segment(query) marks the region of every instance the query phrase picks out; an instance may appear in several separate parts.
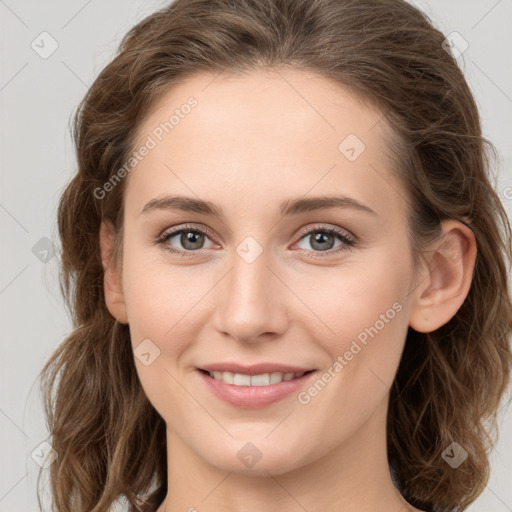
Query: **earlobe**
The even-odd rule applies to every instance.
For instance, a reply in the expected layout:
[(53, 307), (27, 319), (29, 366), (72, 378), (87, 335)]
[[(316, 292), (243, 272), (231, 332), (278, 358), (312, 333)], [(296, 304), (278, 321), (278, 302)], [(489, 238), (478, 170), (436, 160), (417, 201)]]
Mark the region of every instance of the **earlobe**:
[(114, 229), (112, 225), (109, 221), (103, 220), (101, 224), (99, 236), (100, 240), (101, 258), (104, 271), (104, 291), (106, 306), (113, 317), (119, 322), (124, 324), (128, 324), (125, 301), (122, 287), (121, 272), (119, 265), (114, 256), (113, 247), (114, 249)]
[(439, 240), (428, 253), (426, 250), (427, 260), (427, 274), (419, 283), (414, 293), (409, 324), (414, 329), (419, 332), (431, 332), (445, 324), (456, 314), (467, 296), (471, 285), (477, 252), (475, 236), (469, 227), (456, 220), (442, 221), (442, 228), (443, 232)]

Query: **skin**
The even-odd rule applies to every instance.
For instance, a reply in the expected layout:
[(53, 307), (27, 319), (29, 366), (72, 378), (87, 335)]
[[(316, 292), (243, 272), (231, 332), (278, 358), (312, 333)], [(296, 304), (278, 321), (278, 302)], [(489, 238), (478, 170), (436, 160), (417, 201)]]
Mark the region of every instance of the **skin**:
[[(195, 75), (166, 92), (138, 130), (140, 143), (192, 95), (199, 103), (129, 174), (126, 187), (122, 260), (112, 258), (112, 227), (104, 221), (100, 233), (105, 279), (105, 296), (110, 313), (120, 322), (129, 323), (133, 348), (148, 338), (161, 352), (148, 367), (134, 359), (145, 394), (167, 424), (168, 496), (157, 511), (313, 511), (327, 510), (396, 512), (415, 509), (404, 501), (393, 485), (387, 460), (385, 427), (390, 387), (399, 363), (408, 327), (427, 333), (446, 323), (458, 310), (469, 290), (476, 252), (474, 236), (462, 223), (450, 220), (442, 223), (443, 237), (425, 249), (425, 260), (415, 274), (408, 232), (406, 192), (395, 178), (385, 142), (391, 131), (380, 113), (348, 90), (324, 77), (286, 68), (276, 72), (258, 70), (245, 75)], [(241, 409), (221, 402), (206, 389), (195, 368), (211, 362), (234, 361), (247, 364), (270, 361), (313, 368), (324, 374), (367, 326), (373, 326), (395, 303), (401, 308), (307, 405), (299, 402), (295, 394), (261, 410)], [(373, 209), (374, 214), (347, 207), (306, 212), (279, 218), (279, 204), (286, 199), (327, 195), (348, 196)], [(211, 231), (193, 257), (171, 254), (154, 241), (166, 230), (186, 224)], [(150, 200), (172, 193), (210, 201), (223, 209), (224, 218), (174, 210), (141, 211)], [(335, 235), (326, 234), (331, 245), (323, 252), (315, 243), (310, 231), (337, 226), (358, 242), (350, 248)], [(350, 134), (355, 134), (367, 147), (356, 160), (350, 162), (337, 147)], [(250, 264), (238, 255), (237, 246), (250, 235), (264, 251)], [(236, 453), (249, 441), (257, 447), (262, 458), (250, 468), (241, 462)], [(166, 243), (186, 252), (178, 234)], [(346, 250), (331, 254), (343, 244)]]

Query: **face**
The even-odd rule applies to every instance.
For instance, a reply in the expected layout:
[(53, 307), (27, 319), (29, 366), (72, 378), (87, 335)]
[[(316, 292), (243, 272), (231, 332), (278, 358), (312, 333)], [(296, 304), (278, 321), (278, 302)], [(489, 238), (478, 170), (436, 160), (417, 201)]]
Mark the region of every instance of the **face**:
[[(280, 474), (319, 460), (327, 454), (349, 448), (364, 432), (368, 440), (383, 433), (389, 390), (398, 366), (409, 323), (410, 293), (414, 281), (404, 189), (395, 179), (385, 141), (390, 132), (382, 116), (347, 89), (318, 75), (284, 69), (280, 74), (260, 70), (244, 75), (197, 75), (168, 91), (138, 129), (138, 148), (146, 144), (149, 149), (127, 177), (121, 283), (138, 373), (146, 395), (166, 422), (170, 441), (193, 452), (203, 461), (223, 470), (254, 474)], [(246, 456), (261, 457), (251, 469)], [(175, 112), (172, 128), (165, 124)]]

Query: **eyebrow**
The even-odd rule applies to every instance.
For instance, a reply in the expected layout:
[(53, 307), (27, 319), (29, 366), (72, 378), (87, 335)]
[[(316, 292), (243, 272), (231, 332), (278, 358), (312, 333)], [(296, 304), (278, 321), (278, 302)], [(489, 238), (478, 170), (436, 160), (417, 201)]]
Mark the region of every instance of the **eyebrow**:
[[(283, 201), (280, 205), (280, 213), (281, 217), (330, 208), (348, 208), (375, 215), (377, 215), (375, 211), (368, 206), (352, 198), (343, 196), (322, 196), (306, 198), (290, 199)], [(224, 218), (224, 213), (220, 207), (211, 202), (195, 198), (183, 196), (164, 196), (164, 197), (152, 199), (145, 205), (140, 214), (145, 214), (157, 210), (177, 210), (213, 216), (219, 219)]]

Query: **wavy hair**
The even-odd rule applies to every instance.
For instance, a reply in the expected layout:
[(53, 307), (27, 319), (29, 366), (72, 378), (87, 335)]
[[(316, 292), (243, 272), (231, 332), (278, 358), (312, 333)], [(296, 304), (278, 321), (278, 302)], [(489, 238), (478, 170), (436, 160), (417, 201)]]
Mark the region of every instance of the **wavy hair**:
[[(287, 66), (316, 73), (336, 81), (377, 106), (395, 134), (395, 171), (410, 198), (409, 227), (412, 253), (416, 259), (425, 245), (438, 235), (441, 220), (464, 218), (475, 234), (478, 251), (471, 289), (457, 314), (441, 328), (426, 334), (409, 329), (399, 368), (391, 388), (387, 425), (388, 456), (400, 492), (415, 507), (434, 510), (464, 510), (484, 489), (489, 477), (489, 452), (496, 442), (498, 409), (509, 382), (511, 360), (512, 304), (506, 281), (512, 257), (511, 227), (489, 177), (494, 147), (482, 136), (478, 109), (456, 60), (443, 49), (444, 36), (421, 11), (402, 0), (177, 0), (139, 22), (124, 37), (114, 58), (99, 74), (74, 114), (72, 134), (78, 156), (76, 173), (63, 192), (58, 209), (58, 227), (62, 245), (60, 286), (72, 316), (73, 330), (48, 359), (40, 375), (45, 412), (52, 445), (59, 455), (48, 470), (55, 512), (105, 512), (119, 499), (127, 500), (132, 511), (153, 512), (166, 496), (167, 484), (165, 423), (146, 397), (137, 376), (128, 327), (115, 321), (106, 308), (103, 286), (104, 272), (100, 255), (99, 230), (102, 219), (111, 220), (117, 233), (122, 234), (124, 179), (100, 200), (96, 192), (123, 166), (134, 149), (138, 128), (151, 108), (169, 88), (195, 73), (241, 72)], [(442, 458), (442, 452), (455, 440), (470, 454), (456, 472)]]

